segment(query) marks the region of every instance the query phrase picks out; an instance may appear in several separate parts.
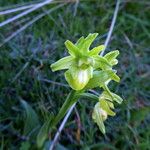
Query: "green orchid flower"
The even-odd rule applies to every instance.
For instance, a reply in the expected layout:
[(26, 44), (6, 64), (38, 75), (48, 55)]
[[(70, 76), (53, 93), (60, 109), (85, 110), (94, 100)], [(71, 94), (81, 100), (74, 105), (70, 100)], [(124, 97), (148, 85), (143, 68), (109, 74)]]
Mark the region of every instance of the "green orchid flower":
[(95, 105), (94, 110), (92, 114), (92, 117), (95, 123), (97, 123), (97, 124), (99, 127), (100, 131), (104, 134), (105, 134), (105, 129), (104, 122), (108, 117), (108, 115), (112, 116), (116, 115), (114, 114), (116, 113), (111, 110), (114, 109), (114, 106), (112, 102), (107, 101), (103, 99), (101, 100)]
[[(68, 83), (73, 90), (69, 93), (58, 114), (52, 120), (45, 123), (42, 127), (38, 135), (37, 141), (42, 147), (43, 142), (47, 137), (47, 133), (50, 127), (52, 128), (56, 126), (58, 123), (64, 116), (67, 112), (71, 106), (77, 102), (79, 98), (83, 97), (92, 99), (97, 101), (92, 114), (92, 117), (94, 121), (98, 126), (101, 132), (105, 135), (105, 127), (104, 122), (107, 120), (108, 116), (115, 116), (114, 107), (114, 102), (121, 104), (123, 100), (120, 96), (110, 91), (108, 87), (109, 82), (112, 81), (119, 82), (120, 80), (119, 76), (117, 75), (117, 71), (113, 69), (113, 66), (117, 64), (118, 60), (115, 58), (119, 55), (119, 51), (117, 50), (112, 51), (103, 56), (100, 56), (99, 53), (105, 49), (105, 46), (103, 45), (98, 46), (91, 49), (90, 47), (93, 42), (98, 35), (98, 33), (89, 34), (85, 39), (83, 36), (74, 44), (68, 40), (64, 43), (68, 51), (69, 55), (61, 59), (54, 63), (50, 66), (52, 71), (65, 70), (65, 78)], [(99, 97), (97, 95), (89, 93), (89, 89), (97, 88), (96, 87), (102, 88), (104, 90)], [(43, 130), (46, 128), (47, 131), (43, 133)], [(44, 137), (41, 143), (41, 136)]]
[(89, 81), (93, 76), (93, 74), (94, 70), (99, 68), (103, 70), (109, 69), (111, 68), (111, 64), (108, 62), (106, 58), (99, 56), (99, 53), (105, 48), (104, 45), (101, 45), (94, 48), (90, 50), (89, 49), (92, 43), (98, 35), (98, 33), (93, 33), (95, 34), (89, 34), (86, 38), (82, 37), (74, 44), (70, 41), (68, 39), (65, 43), (66, 48), (68, 49), (68, 54), (69, 52), (70, 56), (67, 56), (59, 60), (53, 64), (51, 65), (52, 71), (55, 71), (65, 69), (69, 69), (65, 72), (65, 76), (66, 80), (72, 89), (77, 90), (81, 90), (86, 86)]
[(94, 108), (92, 115), (92, 117), (95, 123), (97, 123), (97, 124), (99, 127), (100, 131), (104, 134), (105, 134), (105, 129), (104, 122), (108, 117), (109, 116), (114, 116), (117, 114), (111, 109), (114, 109), (114, 105), (113, 103), (114, 101), (120, 104), (122, 103), (123, 99), (119, 96), (118, 95), (111, 92), (111, 96), (107, 91), (104, 91), (99, 97), (99, 102), (97, 102)]

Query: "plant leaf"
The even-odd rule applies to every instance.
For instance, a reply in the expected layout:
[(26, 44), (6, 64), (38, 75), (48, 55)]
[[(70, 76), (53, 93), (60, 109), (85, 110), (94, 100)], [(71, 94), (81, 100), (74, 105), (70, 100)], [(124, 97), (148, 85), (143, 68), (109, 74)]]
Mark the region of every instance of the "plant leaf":
[(81, 98), (83, 98), (90, 99), (95, 101), (99, 101), (99, 97), (93, 94), (89, 93), (82, 93), (80, 94)]
[(36, 142), (39, 149), (40, 148), (43, 146), (43, 145), (45, 141), (48, 137), (48, 133), (51, 120), (49, 120), (45, 122), (41, 128), (37, 136)]
[(24, 132), (23, 130), (24, 135), (27, 135), (40, 125), (39, 120), (39, 119), (36, 113), (33, 109), (26, 101), (22, 100), (21, 99), (21, 103), (23, 107), (25, 110), (26, 118), (25, 116), (25, 121), (24, 124), (25, 122), (24, 128)]
[[(62, 145), (58, 143), (56, 143), (55, 148), (55, 150), (70, 150), (68, 149)], [(49, 141), (45, 143), (45, 149), (42, 150), (48, 150), (50, 147), (52, 143), (53, 142)]]
[(74, 58), (72, 56), (69, 56), (65, 57), (52, 64), (50, 67), (51, 67), (52, 71), (55, 71), (64, 69), (68, 69), (73, 63)]
[(150, 111), (150, 106), (145, 106), (147, 107), (143, 107), (138, 109), (132, 109), (131, 112), (131, 118), (130, 122), (135, 124), (136, 126), (140, 125), (141, 121), (143, 121), (146, 117), (146, 115), (147, 117)]
[(29, 141), (25, 141), (27, 142), (22, 142), (20, 147), (19, 150), (29, 150), (31, 147), (31, 145)]

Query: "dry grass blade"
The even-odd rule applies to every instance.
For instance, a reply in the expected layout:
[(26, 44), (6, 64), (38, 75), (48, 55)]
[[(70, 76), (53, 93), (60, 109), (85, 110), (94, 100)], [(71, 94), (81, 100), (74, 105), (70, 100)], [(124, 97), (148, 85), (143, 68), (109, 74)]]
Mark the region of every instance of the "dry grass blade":
[(43, 13), (39, 15), (29, 22), (23, 26), (15, 32), (10, 36), (3, 41), (4, 42), (0, 44), (0, 47), (7, 43), (8, 42), (13, 38), (23, 31), (28, 27), (30, 26), (37, 21), (43, 17), (47, 14), (48, 14), (63, 6), (66, 4), (61, 4), (57, 6), (48, 11)]
[[(13, 13), (27, 9), (34, 7), (39, 4), (44, 2), (39, 1), (41, 2), (36, 3), (38, 2), (34, 3), (31, 3), (17, 6), (14, 7), (13, 5), (12, 8), (6, 8), (2, 10), (0, 10), (0, 15), (7, 15), (11, 13)], [(59, 3), (64, 1), (53, 1), (50, 3)]]
[(8, 19), (5, 21), (1, 23), (0, 22), (0, 27), (1, 27), (14, 21), (32, 12), (46, 5), (50, 4), (53, 0), (47, 0), (43, 2), (38, 4), (31, 8), (13, 17)]
[(16, 8), (5, 10), (0, 12), (0, 15), (4, 15), (16, 12), (23, 10), (28, 9), (35, 6), (36, 5), (38, 4), (29, 4), (31, 5), (23, 6)]
[(114, 29), (114, 27), (116, 20), (119, 8), (120, 0), (118, 0), (116, 4), (116, 6), (113, 17), (110, 28), (108, 34), (108, 35), (105, 41), (104, 46), (105, 44), (105, 49), (102, 51), (100, 55), (103, 56), (104, 52), (105, 52), (106, 48), (107, 47), (111, 37), (113, 29)]
[(58, 130), (57, 131), (57, 132), (51, 145), (49, 149), (49, 150), (53, 150), (56, 143), (62, 130), (64, 127), (68, 119), (76, 104), (77, 103), (74, 103), (69, 110), (62, 122)]

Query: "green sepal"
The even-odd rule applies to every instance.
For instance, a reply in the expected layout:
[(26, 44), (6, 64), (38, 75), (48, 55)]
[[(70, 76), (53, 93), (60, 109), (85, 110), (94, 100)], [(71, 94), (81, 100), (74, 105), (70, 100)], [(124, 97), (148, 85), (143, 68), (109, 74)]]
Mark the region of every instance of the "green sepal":
[(90, 79), (91, 77), (92, 79), (93, 72), (93, 68), (91, 67), (87, 67), (89, 68), (82, 70), (84, 69), (76, 68), (73, 67), (73, 68), (65, 72), (65, 77), (68, 83), (72, 89), (76, 90), (80, 90), (84, 88)]
[(99, 99), (103, 99), (111, 101), (114, 101), (118, 103), (119, 104), (121, 104), (123, 100), (120, 96), (114, 93), (109, 91), (108, 93), (108, 91), (104, 91), (100, 96)]
[(108, 70), (108, 71), (110, 78), (111, 79), (117, 82), (120, 82), (120, 78), (119, 77), (114, 70)]
[(113, 97), (113, 100), (120, 104), (122, 103), (123, 99), (118, 95), (114, 93), (112, 93)]
[(115, 74), (116, 73), (111, 70), (104, 70), (102, 71), (95, 71), (93, 72), (93, 76), (89, 81), (85, 88), (86, 89), (91, 89), (99, 86), (102, 87), (107, 83), (105, 82), (107, 82), (111, 79), (117, 82), (119, 81), (119, 77)]
[(100, 130), (104, 135), (105, 133), (105, 127), (103, 121), (103, 120), (101, 112), (100, 103), (98, 102), (95, 106), (92, 114), (92, 118), (96, 124), (97, 124)]
[(84, 55), (85, 54), (89, 51), (90, 46), (95, 39), (98, 35), (98, 33), (94, 33), (92, 34), (90, 33), (86, 38), (82, 37), (77, 41), (76, 46), (80, 49), (80, 53), (81, 51)]
[(74, 57), (77, 57), (81, 55), (79, 48), (74, 44), (70, 41), (68, 39), (65, 43), (66, 48), (67, 48), (70, 55)]
[(74, 58), (72, 56), (69, 56), (65, 57), (52, 64), (50, 67), (51, 67), (52, 71), (63, 70), (64, 69), (68, 69), (73, 63)]
[(98, 35), (98, 33), (94, 33), (92, 34), (90, 33), (85, 39), (84, 45), (84, 49), (88, 51), (91, 45), (95, 39)]
[(103, 57), (107, 59), (107, 60), (112, 66), (117, 64), (118, 62), (116, 58), (119, 54), (119, 51), (117, 50), (113, 50), (115, 51), (112, 51), (108, 53)]
[(93, 49), (89, 51), (88, 55), (91, 56), (97, 55), (106, 48), (105, 47), (104, 45), (99, 45), (101, 46), (94, 47)]
[(80, 50), (82, 48), (84, 41), (85, 40), (83, 36), (76, 42), (75, 46), (76, 45)]

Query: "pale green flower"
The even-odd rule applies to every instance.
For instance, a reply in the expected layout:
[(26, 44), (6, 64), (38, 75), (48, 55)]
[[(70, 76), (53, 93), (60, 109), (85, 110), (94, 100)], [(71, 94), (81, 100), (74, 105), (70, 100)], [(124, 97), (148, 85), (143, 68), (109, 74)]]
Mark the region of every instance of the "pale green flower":
[(89, 50), (90, 46), (94, 40), (98, 35), (98, 33), (93, 33), (95, 34), (89, 34), (86, 38), (82, 37), (78, 40), (76, 44), (74, 44), (70, 41), (68, 39), (65, 43), (67, 49), (70, 56), (67, 56), (59, 60), (53, 64), (51, 65), (52, 71), (55, 71), (64, 69), (68, 69), (65, 73), (65, 77), (71, 88), (75, 90), (80, 90), (84, 88), (92, 77), (93, 77), (93, 72), (94, 70), (99, 68), (104, 69), (104, 65), (108, 67), (112, 67), (111, 66), (107, 61), (105, 58), (99, 56), (99, 52), (103, 50), (104, 49), (104, 45), (101, 45), (92, 49), (93, 50)]

